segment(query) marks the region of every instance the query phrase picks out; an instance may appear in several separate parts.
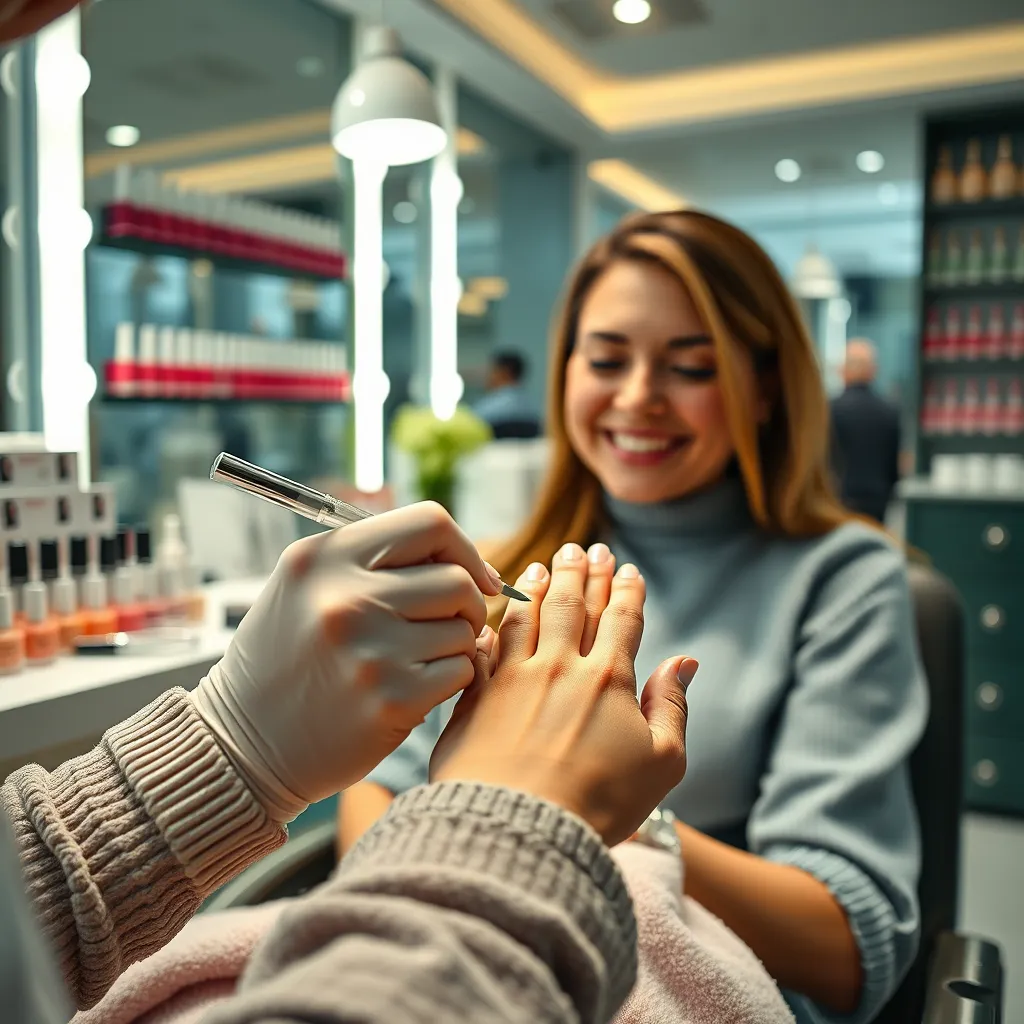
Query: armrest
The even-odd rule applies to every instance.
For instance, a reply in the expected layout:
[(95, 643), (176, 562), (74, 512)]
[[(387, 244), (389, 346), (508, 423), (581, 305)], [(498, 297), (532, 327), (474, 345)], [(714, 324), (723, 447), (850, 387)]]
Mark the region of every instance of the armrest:
[(1000, 947), (982, 938), (944, 931), (938, 938), (929, 971), (922, 1024), (1001, 1024), (1003, 1013), (1003, 976)]
[(252, 906), (274, 899), (296, 896), (326, 881), (335, 867), (335, 824), (333, 819), (317, 825), (299, 834), (261, 860), (252, 865), (210, 897), (203, 906), (203, 912), (223, 910), (235, 907)]

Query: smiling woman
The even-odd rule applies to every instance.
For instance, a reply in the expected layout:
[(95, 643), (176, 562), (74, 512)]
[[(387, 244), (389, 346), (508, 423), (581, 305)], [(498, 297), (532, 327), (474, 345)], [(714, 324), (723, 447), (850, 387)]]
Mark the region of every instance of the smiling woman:
[[(648, 584), (647, 627), (635, 664), (639, 678), (667, 656), (687, 654), (701, 663), (699, 678), (689, 691), (688, 775), (663, 804), (676, 815), (688, 892), (748, 943), (784, 991), (799, 1024), (861, 1024), (874, 1018), (912, 960), (919, 925), (915, 889), (919, 852), (906, 768), (927, 716), (925, 685), (915, 646), (904, 559), (881, 532), (857, 522), (832, 492), (827, 461), (827, 406), (817, 362), (796, 306), (772, 262), (750, 237), (721, 220), (691, 210), (629, 218), (592, 248), (573, 274), (552, 342), (548, 427), (553, 459), (531, 521), (489, 557), (505, 578), (514, 579), (531, 562), (548, 562), (568, 540), (591, 545), (614, 562), (635, 564)], [(343, 798), (342, 841), (350, 843), (382, 797), (423, 781), (443, 716), (433, 715), (395, 754)]]

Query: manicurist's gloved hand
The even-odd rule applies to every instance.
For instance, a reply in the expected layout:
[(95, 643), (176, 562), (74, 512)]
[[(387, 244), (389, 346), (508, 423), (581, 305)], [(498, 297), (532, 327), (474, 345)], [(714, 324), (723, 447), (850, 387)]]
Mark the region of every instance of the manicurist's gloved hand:
[(423, 502), (295, 543), (285, 552), (262, 594), (243, 620), (226, 653), (193, 694), (195, 706), (275, 821), (290, 821), (310, 803), (330, 795), (361, 778), (404, 740), (429, 710), (473, 681), (477, 641), (486, 619), (484, 595), (495, 596), (500, 588), (497, 577), (449, 515), (439, 505)]
[(496, 641), (488, 635), (482, 636), (475, 683), (463, 695), (429, 762), (431, 781), (475, 781), (524, 791), (557, 804), (583, 817), (611, 846), (628, 838), (685, 773), (686, 689), (698, 666), (695, 660), (681, 656), (666, 661), (654, 671), (637, 700), (634, 660), (642, 637), (645, 584), (634, 566), (625, 565), (615, 574), (614, 560), (605, 545), (595, 545), (586, 556), (582, 548), (570, 543), (555, 557), (551, 572), (536, 562), (515, 585), (532, 598), (532, 604), (509, 603)]

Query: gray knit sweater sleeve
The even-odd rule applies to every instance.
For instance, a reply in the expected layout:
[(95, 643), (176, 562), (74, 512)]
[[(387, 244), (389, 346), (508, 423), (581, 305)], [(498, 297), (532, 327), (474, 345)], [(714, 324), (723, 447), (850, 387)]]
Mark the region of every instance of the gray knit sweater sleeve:
[(0, 801), (9, 818), (21, 862), (28, 899), (54, 951), (74, 1003), (81, 1009), (95, 1005), (125, 968), (165, 945), (195, 913), (203, 899), (250, 864), (286, 841), (286, 829), (270, 821), (200, 718), (184, 689), (167, 691), (134, 716), (107, 731), (97, 748), (48, 772), (33, 764), (13, 772), (0, 789)]
[[(635, 977), (635, 920), (623, 881), (600, 839), (584, 822), (550, 804), (506, 790), (463, 784), (426, 786), (403, 796), (350, 853), (331, 882), (292, 906), (255, 956), (238, 993), (210, 1021), (274, 1024), (472, 1020), (485, 1022), (608, 1021), (626, 997)], [(286, 840), (284, 829), (270, 822), (200, 719), (184, 691), (171, 691), (108, 733), (96, 749), (50, 773), (31, 765), (12, 774), (0, 791), (25, 878), (0, 870), (0, 904), (11, 907), (7, 888), (22, 885), (77, 1005), (93, 1006), (127, 965), (159, 949), (187, 922), (207, 894)], [(53, 987), (43, 945), (25, 940), (33, 922), (0, 914), (0, 948), (19, 951), (24, 970), (0, 972), (0, 1006), (29, 1006), (25, 1021), (60, 1020), (39, 1001)]]
[(446, 783), (416, 788), (399, 797), (342, 862), (332, 880), (288, 909), (250, 964), (236, 997), (211, 1015), (207, 1024), (339, 1024), (350, 1021), (397, 1024), (469, 1021), (479, 1024), (609, 1021), (630, 991), (636, 972), (636, 932), (631, 902), (621, 877), (599, 836), (580, 819), (526, 794), (470, 783)]

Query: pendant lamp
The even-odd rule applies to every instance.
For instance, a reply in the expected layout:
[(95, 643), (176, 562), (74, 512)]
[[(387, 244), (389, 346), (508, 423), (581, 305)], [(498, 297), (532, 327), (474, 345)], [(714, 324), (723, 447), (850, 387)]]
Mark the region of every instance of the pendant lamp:
[(361, 61), (339, 90), (332, 109), (331, 140), (336, 151), (353, 162), (370, 160), (392, 167), (430, 160), (444, 149), (446, 139), (433, 89), (428, 79), (403, 58), (398, 34), (390, 28), (378, 26), (366, 31)]

